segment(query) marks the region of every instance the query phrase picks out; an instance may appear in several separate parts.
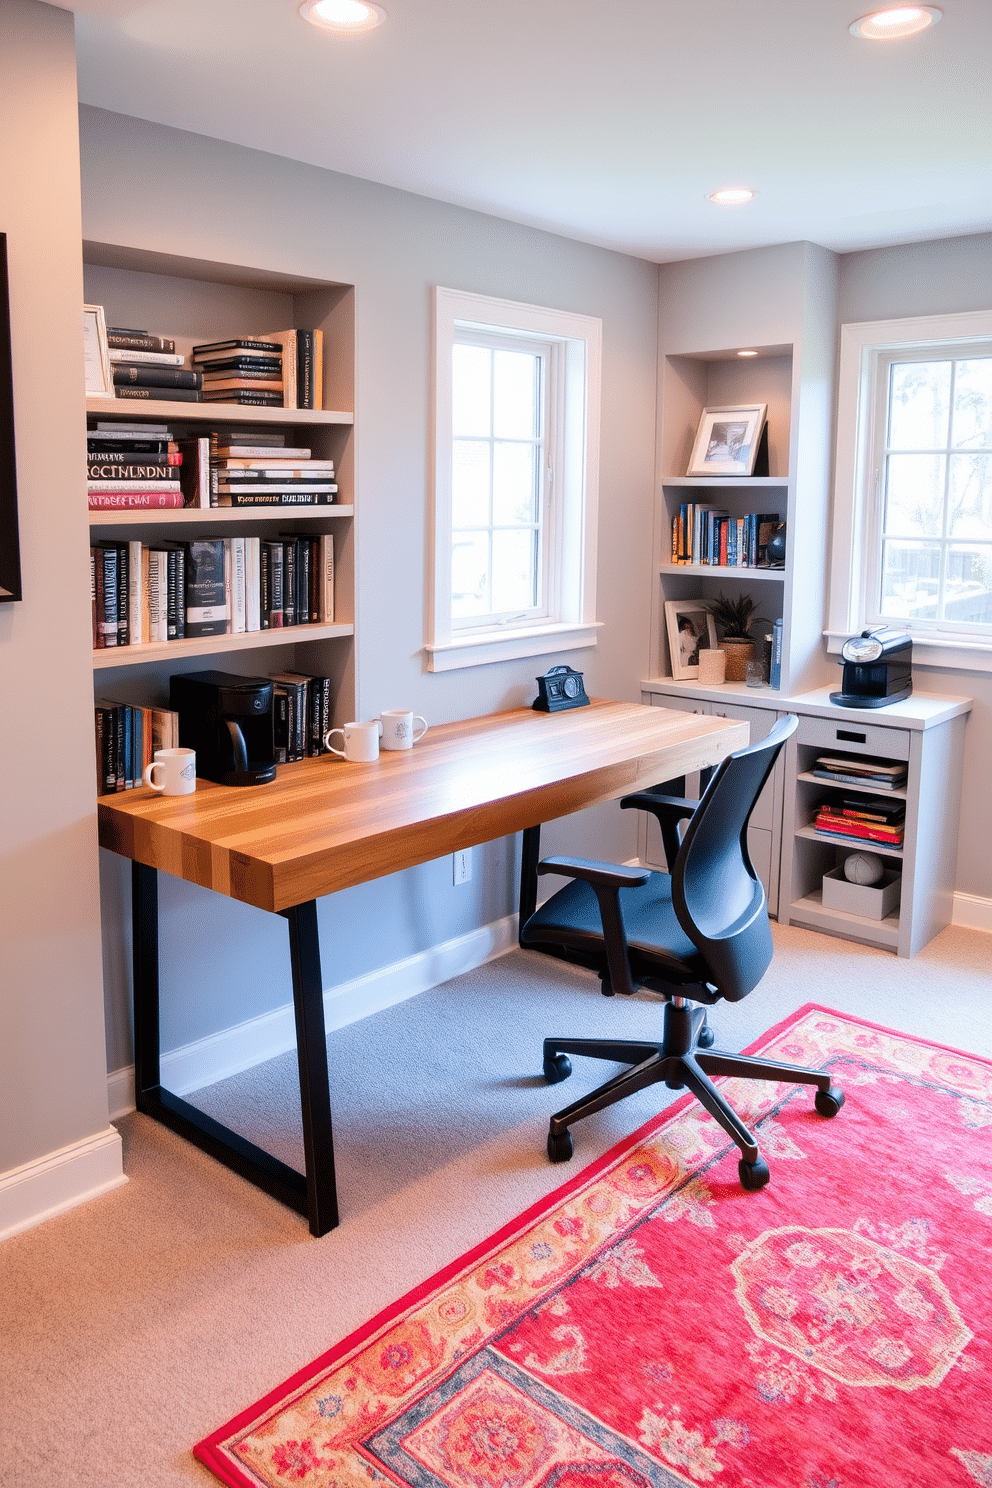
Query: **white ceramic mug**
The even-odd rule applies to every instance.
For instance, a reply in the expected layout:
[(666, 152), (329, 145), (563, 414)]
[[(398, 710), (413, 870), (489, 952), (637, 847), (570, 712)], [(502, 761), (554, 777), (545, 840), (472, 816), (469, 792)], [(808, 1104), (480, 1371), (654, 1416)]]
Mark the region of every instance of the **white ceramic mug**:
[[(381, 716), (382, 736), (382, 749), (387, 750), (404, 750), (412, 748), (413, 744), (422, 739), (428, 730), (426, 719), (407, 710), (383, 710)], [(417, 725), (421, 726), (418, 732), (414, 731)]]
[[(379, 738), (382, 733), (382, 725), (377, 718), (368, 722), (350, 721), (342, 727), (329, 730), (324, 737), (325, 746), (329, 752), (352, 762), (370, 762), (378, 759), (379, 749)], [(344, 748), (335, 748), (331, 741), (334, 734), (341, 734)]]
[[(144, 771), (143, 782), (153, 790), (171, 796), (178, 796), (194, 793), (196, 786), (196, 754), (192, 748), (166, 748), (156, 750), (153, 758)], [(161, 776), (157, 783), (154, 777), (156, 770)]]

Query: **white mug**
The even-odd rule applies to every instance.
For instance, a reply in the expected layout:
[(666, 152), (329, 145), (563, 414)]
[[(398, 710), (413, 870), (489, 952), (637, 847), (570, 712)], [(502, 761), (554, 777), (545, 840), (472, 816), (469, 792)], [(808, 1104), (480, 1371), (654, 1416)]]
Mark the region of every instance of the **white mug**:
[[(370, 762), (378, 759), (379, 749), (379, 738), (382, 733), (382, 725), (378, 719), (366, 722), (350, 721), (342, 727), (329, 730), (324, 737), (325, 748), (330, 752), (351, 762)], [(330, 739), (336, 734), (342, 735), (344, 748), (340, 749), (333, 746)]]
[[(413, 744), (422, 739), (428, 730), (426, 719), (407, 710), (383, 710), (381, 715), (382, 737), (382, 749), (387, 750), (404, 750), (412, 748)], [(415, 732), (415, 725), (421, 725), (419, 732)]]
[[(196, 786), (196, 754), (192, 748), (166, 748), (156, 750), (154, 757), (144, 771), (143, 782), (153, 790), (171, 796), (178, 796), (194, 793)], [(157, 784), (154, 776), (155, 771), (160, 771), (160, 780)]]

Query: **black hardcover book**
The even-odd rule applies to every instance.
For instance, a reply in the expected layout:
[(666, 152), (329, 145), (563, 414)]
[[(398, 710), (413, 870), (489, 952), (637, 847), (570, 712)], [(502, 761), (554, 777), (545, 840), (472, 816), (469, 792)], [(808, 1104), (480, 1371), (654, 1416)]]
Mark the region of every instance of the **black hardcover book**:
[(118, 643), (118, 548), (114, 545), (99, 545), (97, 551), (96, 577), (97, 629), (96, 644), (98, 648), (116, 647)]
[(275, 759), (277, 764), (289, 762), (293, 733), (293, 695), (291, 689), (276, 683), (273, 689), (273, 728)]
[(135, 385), (123, 386), (117, 385), (115, 389), (115, 395), (118, 399), (164, 401), (203, 402), (203, 394), (199, 389), (172, 387), (148, 387)]
[(224, 539), (191, 540), (185, 547), (185, 632), (187, 637), (196, 637), (227, 634), (228, 614), (225, 578)]
[(259, 600), (260, 630), (271, 628), (271, 556), (266, 543), (260, 542), (259, 562)]
[(180, 479), (180, 468), (176, 465), (155, 463), (105, 464), (101, 461), (90, 461), (87, 466), (87, 481), (109, 481), (174, 482)]
[(233, 353), (249, 352), (258, 352), (275, 357), (281, 357), (282, 346), (280, 342), (264, 339), (236, 338), (217, 342), (195, 345), (192, 349), (192, 357), (196, 359), (205, 354), (229, 350)]
[(283, 625), (289, 627), (297, 624), (297, 547), (295, 539), (283, 540)]
[(267, 611), (271, 628), (282, 628), (284, 623), (283, 610), (284, 599), (283, 542), (276, 540), (264, 540), (261, 545), (263, 556), (267, 554), (269, 563), (269, 603)]
[(200, 395), (202, 401), (210, 403), (226, 403), (250, 406), (283, 407), (282, 393), (273, 390), (269, 391), (250, 389), (231, 389), (229, 390), (210, 390)]
[(185, 551), (182, 545), (166, 545), (168, 554), (167, 566), (168, 586), (167, 625), (167, 636), (169, 640), (181, 639), (185, 638)]
[(147, 461), (154, 460), (167, 461), (171, 452), (169, 440), (143, 440), (123, 441), (112, 436), (101, 436), (89, 435), (87, 441), (88, 458), (94, 460), (126, 462), (137, 460)]
[(310, 540), (304, 536), (296, 540), (296, 564), (297, 584), (296, 588), (297, 608), (297, 623), (301, 625), (308, 624), (314, 617), (311, 608), (311, 557)]
[(277, 491), (265, 490), (231, 491), (218, 487), (218, 501), (220, 505), (235, 507), (312, 506), (334, 504), (334, 492), (323, 492), (304, 489), (289, 491)]
[(88, 463), (119, 466), (139, 463), (144, 466), (159, 466), (167, 469), (171, 463), (177, 465), (182, 462), (164, 450), (146, 451), (129, 446), (125, 449), (105, 450), (88, 444)]
[(117, 754), (118, 716), (121, 706), (109, 700), (97, 699), (95, 705), (97, 725), (97, 738), (99, 742), (98, 764), (100, 773), (99, 794), (111, 793), (117, 790)]
[(116, 544), (117, 552), (117, 594), (118, 616), (118, 646), (128, 646), (130, 641), (129, 626), (129, 547), (127, 543)]
[(124, 328), (108, 328), (107, 333), (108, 349), (133, 350), (175, 354), (175, 343), (173, 339), (149, 334), (143, 331), (131, 330)]
[(204, 374), (236, 373), (281, 374), (282, 366), (282, 357), (242, 356), (216, 358), (198, 358), (198, 367)]
[(198, 389), (202, 386), (202, 375), (200, 371), (183, 368), (138, 364), (118, 365), (113, 366), (112, 374), (114, 386), (135, 386)]

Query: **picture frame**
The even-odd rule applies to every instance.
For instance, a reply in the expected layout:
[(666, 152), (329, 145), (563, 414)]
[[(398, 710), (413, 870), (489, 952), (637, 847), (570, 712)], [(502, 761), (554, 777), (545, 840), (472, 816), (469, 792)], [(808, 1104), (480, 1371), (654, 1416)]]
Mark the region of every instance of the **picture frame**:
[(85, 381), (86, 394), (113, 396), (114, 392), (109, 355), (105, 314), (104, 307), (97, 305), (83, 305), (83, 334)]
[(7, 235), (0, 232), (0, 604), (22, 600), (21, 569), (19, 551), (13, 388), (7, 257)]
[(715, 623), (706, 601), (699, 598), (665, 601), (665, 614), (671, 665), (671, 675), (674, 680), (692, 680), (698, 677), (698, 656), (700, 650), (717, 648), (717, 639)]
[(687, 473), (691, 476), (753, 476), (767, 412), (767, 404), (741, 404), (704, 408), (701, 414)]

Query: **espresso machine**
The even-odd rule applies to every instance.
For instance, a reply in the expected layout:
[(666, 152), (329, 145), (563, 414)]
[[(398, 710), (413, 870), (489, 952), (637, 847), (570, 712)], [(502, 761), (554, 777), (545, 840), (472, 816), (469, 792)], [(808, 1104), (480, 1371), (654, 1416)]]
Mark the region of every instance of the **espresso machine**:
[(276, 775), (273, 728), (273, 683), (269, 678), (247, 677), (211, 670), (170, 677), (170, 707), (179, 714), (179, 746), (195, 749), (197, 776), (230, 786), (249, 786), (272, 782)]

